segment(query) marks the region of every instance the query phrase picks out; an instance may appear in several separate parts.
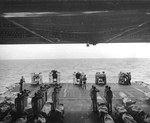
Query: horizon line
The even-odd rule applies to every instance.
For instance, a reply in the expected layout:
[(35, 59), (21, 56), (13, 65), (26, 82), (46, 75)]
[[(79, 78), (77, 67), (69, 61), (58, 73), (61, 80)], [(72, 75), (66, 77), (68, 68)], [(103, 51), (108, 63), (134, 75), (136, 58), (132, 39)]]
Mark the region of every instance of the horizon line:
[(118, 58), (113, 58), (109, 57), (111, 58), (57, 58), (43, 59), (0, 59), (0, 61), (7, 60), (69, 60), (73, 59), (77, 60), (82, 59), (150, 59), (150, 58), (146, 57), (145, 58), (141, 57), (137, 58), (139, 57), (133, 57), (135, 58), (130, 57)]

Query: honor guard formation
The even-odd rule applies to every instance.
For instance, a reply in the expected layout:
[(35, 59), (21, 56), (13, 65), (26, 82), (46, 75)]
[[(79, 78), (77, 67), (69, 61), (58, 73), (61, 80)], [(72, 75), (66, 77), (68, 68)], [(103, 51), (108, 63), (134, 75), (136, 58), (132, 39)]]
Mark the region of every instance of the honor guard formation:
[[(31, 83), (26, 82), (23, 76), (22, 76), (18, 85), (9, 90), (12, 92), (10, 93), (17, 92), (16, 95), (9, 98), (6, 96), (0, 104), (0, 121), (6, 123), (40, 123), (63, 122), (69, 122), (69, 117), (70, 119), (79, 120), (75, 122), (82, 122), (84, 120), (92, 118), (87, 122), (95, 123), (99, 122), (100, 123), (150, 123), (149, 113), (147, 112), (139, 106), (139, 102), (130, 97), (133, 97), (132, 93), (130, 93), (135, 87), (136, 92), (140, 88), (150, 89), (149, 85), (142, 82), (131, 83), (131, 73), (129, 72), (126, 73), (120, 72), (118, 76), (118, 83), (107, 83), (106, 78), (106, 72), (99, 73), (101, 72), (96, 72), (95, 77), (95, 83), (89, 83), (86, 74), (83, 72), (73, 72), (73, 84), (69, 83), (61, 83), (60, 74), (57, 70), (52, 70), (49, 74), (49, 83), (43, 83), (42, 77), (42, 73), (31, 73)], [(88, 112), (88, 116), (84, 119), (83, 111)], [(72, 114), (79, 110), (82, 114), (78, 113), (71, 116), (70, 113)], [(144, 94), (147, 95), (147, 105), (149, 98), (149, 93)], [(69, 103), (69, 100), (75, 101), (73, 104)], [(120, 98), (116, 99), (117, 93)], [(81, 101), (86, 100), (85, 104)], [(85, 105), (87, 108), (82, 109)], [(118, 88), (121, 91), (117, 91)], [(128, 89), (130, 91), (124, 91)], [(80, 106), (80, 109), (76, 106)]]

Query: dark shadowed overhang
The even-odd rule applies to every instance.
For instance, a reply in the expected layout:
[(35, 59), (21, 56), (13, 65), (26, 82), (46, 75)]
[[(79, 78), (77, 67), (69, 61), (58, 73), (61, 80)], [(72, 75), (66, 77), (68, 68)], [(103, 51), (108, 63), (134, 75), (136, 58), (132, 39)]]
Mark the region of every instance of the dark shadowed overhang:
[(56, 43), (88, 43), (92, 44), (103, 43), (115, 43), (146, 42), (150, 42), (150, 0), (114, 0), (41, 0), (1, 0), (0, 9), (1, 9), (0, 26), (0, 44), (38, 44), (45, 43), (43, 44)]

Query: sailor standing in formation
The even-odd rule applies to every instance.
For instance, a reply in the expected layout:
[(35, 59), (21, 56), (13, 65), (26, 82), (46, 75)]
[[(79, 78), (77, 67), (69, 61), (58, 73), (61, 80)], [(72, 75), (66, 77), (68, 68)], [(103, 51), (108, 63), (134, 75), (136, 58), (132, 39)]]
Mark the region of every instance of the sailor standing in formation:
[(97, 90), (95, 86), (92, 86), (91, 91), (90, 89), (90, 94), (92, 102), (93, 113), (94, 112), (98, 111), (97, 110), (97, 92), (99, 92), (98, 88)]
[(34, 96), (31, 101), (32, 106), (33, 110), (33, 111), (34, 116), (37, 116), (38, 112), (38, 110), (36, 109), (38, 109), (37, 105), (38, 107), (37, 101), (37, 97), (38, 99), (37, 94), (36, 92), (34, 95)]
[(103, 81), (106, 82), (106, 75), (104, 71), (102, 73), (103, 77)]
[(87, 79), (86, 75), (83, 75), (82, 82), (83, 80), (83, 88), (86, 89), (86, 83)]
[(53, 92), (52, 95), (52, 99), (53, 103), (52, 110), (56, 110), (56, 106), (57, 107), (59, 103), (58, 92), (56, 87), (55, 87)]
[(23, 112), (22, 107), (20, 101), (21, 96), (19, 92), (17, 95), (17, 98), (15, 100), (15, 105), (17, 112), (19, 115), (22, 114), (22, 110)]
[(20, 84), (19, 82), (20, 86), (20, 91), (22, 94), (23, 90), (23, 83), (25, 83), (25, 80), (23, 76), (22, 76), (20, 80)]
[(113, 94), (111, 90), (111, 87), (107, 87), (106, 92), (105, 90), (106, 95), (105, 99), (106, 97), (106, 101), (108, 110), (108, 112), (112, 112), (112, 102)]
[(52, 94), (52, 99), (53, 103), (52, 106), (52, 110), (56, 110), (56, 109), (59, 104), (59, 94), (60, 88), (63, 86), (57, 85), (54, 87), (54, 90)]
[(106, 85), (104, 91), (104, 96), (106, 102), (106, 93), (108, 89), (108, 85)]

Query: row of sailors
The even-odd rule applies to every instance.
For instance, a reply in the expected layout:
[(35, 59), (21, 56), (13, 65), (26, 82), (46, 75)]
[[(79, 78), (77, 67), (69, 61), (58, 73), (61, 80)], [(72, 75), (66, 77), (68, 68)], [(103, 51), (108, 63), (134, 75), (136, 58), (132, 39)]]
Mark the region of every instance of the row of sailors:
[[(58, 86), (54, 87), (54, 90), (52, 94), (52, 98), (53, 104), (52, 109), (53, 109), (55, 110), (57, 106), (58, 104), (59, 106), (59, 91), (61, 87), (62, 86), (56, 85)], [(111, 88), (106, 85), (105, 87), (104, 96), (108, 105), (108, 110), (109, 108), (111, 112), (112, 102), (112, 93)], [(99, 92), (99, 89), (98, 91), (94, 85), (93, 85), (91, 89), (90, 94), (93, 106), (93, 111), (96, 111), (97, 109), (97, 92)], [(82, 74), (78, 72), (77, 74), (76, 72), (76, 77), (79, 78), (83, 77), (82, 78), (80, 81), (81, 85), (82, 83), (83, 82), (86, 86), (86, 81), (87, 79), (85, 74), (83, 72)], [(23, 75), (20, 81), (20, 92), (22, 92), (23, 88), (23, 84), (25, 81), (23, 77)], [(35, 98), (39, 97), (39, 95), (38, 97), (36, 92), (35, 94)], [(39, 89), (42, 90), (42, 87)], [(46, 99), (47, 101), (47, 97), (45, 97)], [(41, 94), (40, 98), (42, 96)], [(34, 97), (33, 100), (34, 102)], [(104, 72), (103, 73), (104, 75)]]
[[(111, 89), (111, 87), (106, 85), (104, 91), (104, 98), (105, 98), (108, 110), (110, 113), (112, 110), (112, 103), (113, 93)], [(92, 86), (92, 87), (90, 91), (90, 94), (92, 102), (92, 108), (94, 112), (97, 112), (97, 103), (98, 105), (97, 100), (97, 93), (101, 91), (99, 90), (93, 85)], [(53, 103), (52, 106), (52, 110), (56, 110), (56, 109), (59, 104), (59, 93), (61, 86), (56, 86), (55, 88), (54, 86), (54, 91), (52, 93), (52, 99)]]
[[(111, 87), (110, 87), (106, 85), (104, 91), (104, 97), (106, 101), (108, 112), (111, 113), (112, 111), (112, 102), (113, 94), (111, 90)], [(93, 85), (90, 91), (90, 94), (92, 102), (92, 107), (94, 112), (97, 112), (99, 108), (98, 107), (97, 97), (97, 93), (101, 91), (99, 90)], [(53, 100), (52, 106), (52, 110), (56, 110), (56, 108), (59, 104), (59, 93), (61, 86), (57, 85), (54, 87), (54, 90), (52, 94), (52, 102)], [(37, 110), (34, 106), (34, 114), (36, 114), (40, 111), (37, 111)], [(43, 97), (42, 94), (41, 96)], [(42, 91), (42, 88), (41, 89)]]
[[(112, 110), (112, 102), (113, 94), (111, 88), (111, 87), (106, 85), (104, 91), (104, 98), (105, 98), (108, 110), (110, 113)], [(53, 103), (52, 106), (52, 110), (56, 110), (56, 109), (59, 104), (59, 94), (61, 87), (62, 86), (58, 85), (54, 87), (54, 91), (52, 93), (52, 99)], [(99, 90), (93, 85), (92, 86), (92, 87), (90, 91), (90, 94), (92, 102), (92, 107), (94, 112), (98, 111), (97, 110), (97, 93), (101, 91)]]

